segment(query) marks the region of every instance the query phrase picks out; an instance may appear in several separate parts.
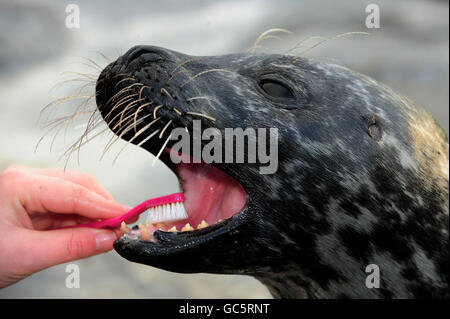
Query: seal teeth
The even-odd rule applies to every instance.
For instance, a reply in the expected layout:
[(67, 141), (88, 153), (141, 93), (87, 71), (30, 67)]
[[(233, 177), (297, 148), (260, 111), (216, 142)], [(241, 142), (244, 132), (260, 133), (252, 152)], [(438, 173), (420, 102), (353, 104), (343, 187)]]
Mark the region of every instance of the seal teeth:
[(167, 231), (169, 232), (177, 232), (178, 231), (176, 227), (177, 226), (174, 226)]
[(126, 224), (124, 221), (122, 221), (120, 229), (121, 233), (124, 234), (129, 233), (131, 230)]
[(140, 240), (149, 240), (151, 236), (150, 235), (146, 227), (147, 226), (145, 226), (141, 224), (139, 224), (140, 234)]
[(209, 226), (208, 223), (204, 220), (200, 221), (202, 222), (197, 226), (197, 229), (200, 229), (205, 228)]
[(187, 231), (191, 231), (195, 229), (188, 223), (184, 224), (186, 225), (181, 229), (182, 232)]

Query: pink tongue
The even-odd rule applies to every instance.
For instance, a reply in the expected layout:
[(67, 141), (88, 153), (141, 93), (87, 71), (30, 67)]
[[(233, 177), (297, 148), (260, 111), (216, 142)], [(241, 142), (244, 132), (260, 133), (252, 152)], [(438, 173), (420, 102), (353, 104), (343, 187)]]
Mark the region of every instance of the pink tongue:
[(185, 199), (184, 205), (189, 216), (189, 222), (192, 227), (196, 227), (203, 219), (210, 225), (217, 223), (219, 219), (224, 220), (239, 212), (244, 206), (246, 201), (246, 194), (243, 188), (237, 181), (218, 169), (208, 164), (180, 163), (178, 167), (178, 172), (183, 184)]

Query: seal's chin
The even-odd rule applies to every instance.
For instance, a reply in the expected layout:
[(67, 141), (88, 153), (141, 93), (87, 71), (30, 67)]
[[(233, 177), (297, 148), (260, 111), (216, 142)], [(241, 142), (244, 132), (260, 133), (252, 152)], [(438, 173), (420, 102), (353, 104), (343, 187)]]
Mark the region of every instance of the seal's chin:
[[(193, 272), (202, 271), (195, 267), (191, 269), (184, 264), (174, 264), (170, 261), (170, 257), (194, 253), (194, 247), (201, 247), (206, 241), (210, 244), (223, 234), (228, 232), (239, 223), (238, 215), (245, 210), (247, 198), (246, 192), (239, 182), (218, 168), (206, 163), (188, 163), (182, 162), (176, 165), (169, 165), (179, 179), (180, 185), (185, 197), (184, 205), (189, 218), (174, 222), (142, 225), (126, 232), (114, 243), (114, 248), (124, 257), (129, 260), (180, 272)], [(171, 153), (170, 149), (166, 149), (166, 153)], [(220, 248), (220, 239), (218, 245)]]

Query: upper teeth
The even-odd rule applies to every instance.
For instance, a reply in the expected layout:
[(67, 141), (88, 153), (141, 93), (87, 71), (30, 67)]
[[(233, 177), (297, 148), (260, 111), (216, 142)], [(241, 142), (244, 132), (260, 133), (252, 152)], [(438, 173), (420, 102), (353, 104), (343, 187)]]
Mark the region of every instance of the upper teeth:
[(150, 208), (149, 211), (147, 221), (154, 224), (156, 223), (163, 222), (165, 223), (184, 219), (189, 218), (182, 202), (174, 202), (176, 203), (166, 204)]

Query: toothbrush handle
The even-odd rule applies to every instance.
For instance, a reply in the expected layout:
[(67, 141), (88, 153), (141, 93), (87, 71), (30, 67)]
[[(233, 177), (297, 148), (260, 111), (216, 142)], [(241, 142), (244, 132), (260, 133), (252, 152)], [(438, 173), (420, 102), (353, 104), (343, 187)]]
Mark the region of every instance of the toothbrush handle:
[(86, 227), (99, 229), (102, 228), (111, 228), (120, 227), (121, 223), (139, 215), (147, 209), (147, 202), (143, 202), (122, 215), (108, 219), (92, 222), (87, 223), (68, 226), (63, 228), (73, 228)]
[(69, 228), (73, 228), (86, 227), (99, 229), (102, 228), (113, 228), (120, 227), (121, 223), (139, 215), (149, 208), (157, 206), (174, 202), (183, 202), (185, 198), (183, 193), (177, 193), (173, 194), (156, 198), (147, 200), (134, 207), (130, 210), (124, 214), (119, 216), (108, 219), (92, 222), (81, 224), (73, 225), (60, 228), (62, 229)]

